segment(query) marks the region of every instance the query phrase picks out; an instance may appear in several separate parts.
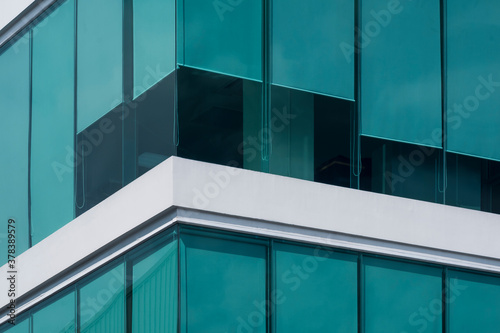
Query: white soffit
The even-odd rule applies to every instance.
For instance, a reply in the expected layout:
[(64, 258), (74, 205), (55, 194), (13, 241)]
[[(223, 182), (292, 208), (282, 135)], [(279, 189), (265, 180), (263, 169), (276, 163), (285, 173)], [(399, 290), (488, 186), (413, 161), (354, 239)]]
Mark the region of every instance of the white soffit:
[[(26, 295), (45, 282), (98, 254), (111, 243), (146, 225), (168, 209), (179, 207), (182, 213), (177, 218), (188, 223), (273, 236), (320, 243), (365, 251), (381, 253), (467, 267), (467, 262), (474, 268), (500, 272), (500, 243), (496, 239), (500, 233), (500, 216), (487, 213), (327, 185), (285, 177), (172, 157), (150, 171), (22, 254), (17, 258), (18, 284), (18, 297)], [(8, 304), (7, 293), (0, 293), (0, 305)], [(0, 268), (0, 276), (7, 276), (7, 264)], [(7, 290), (7, 280), (3, 278), (0, 288)], [(210, 222), (208, 216), (219, 216), (218, 221)]]

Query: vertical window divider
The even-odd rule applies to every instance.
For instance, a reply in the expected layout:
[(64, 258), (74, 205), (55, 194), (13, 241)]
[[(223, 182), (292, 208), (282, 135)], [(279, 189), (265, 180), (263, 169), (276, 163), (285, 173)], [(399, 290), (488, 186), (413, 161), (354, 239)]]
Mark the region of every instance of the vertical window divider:
[(122, 92), (123, 96), (122, 109), (122, 161), (123, 165), (122, 182), (123, 187), (135, 179), (137, 175), (136, 164), (137, 146), (136, 116), (135, 103), (132, 102), (134, 97), (134, 44), (133, 35), (134, 28), (133, 23), (133, 0), (122, 0), (122, 33), (123, 45), (122, 54), (123, 68), (122, 66), (123, 73)]
[(28, 208), (27, 206), (28, 212), (28, 231), (29, 235), (28, 240), (28, 248), (31, 248), (33, 245), (33, 230), (31, 218), (31, 154), (32, 146), (31, 142), (32, 136), (32, 121), (33, 99), (33, 29), (30, 29), (29, 34), (29, 114), (28, 147), (28, 169)]
[(441, 18), (440, 23), (441, 29), (440, 33), (441, 49), (441, 90), (442, 112), (442, 149), (443, 147), (442, 156), (442, 178), (441, 182), (438, 182), (438, 190), (440, 185), (442, 186), (442, 190), (439, 191), (443, 193), (443, 204), (446, 204), (447, 175), (447, 156), (446, 158), (448, 133), (447, 132), (447, 41), (447, 24), (446, 17), (447, 5), (446, 0), (440, 0), (440, 14)]
[(124, 316), (125, 324), (125, 333), (132, 333), (132, 322), (133, 300), (133, 261), (129, 257), (129, 255), (125, 255), (124, 259), (125, 271), (125, 282), (124, 280), (125, 286), (125, 312)]
[(359, 253), (358, 258), (358, 274), (357, 278), (358, 288), (358, 333), (365, 333), (365, 324), (364, 307), (365, 309), (364, 294), (365, 285), (364, 276), (364, 272), (363, 255)]
[(447, 333), (449, 325), (448, 324), (449, 314), (449, 310), (447, 302), (449, 289), (447, 288), (448, 284), (448, 268), (444, 266), (442, 274), (442, 331), (443, 333)]
[(361, 162), (360, 132), (361, 124), (361, 52), (360, 43), (362, 27), (361, 26), (362, 22), (361, 17), (361, 5), (362, 0), (357, 0), (354, 4), (354, 74), (354, 93), (355, 99), (354, 104), (351, 108), (351, 152), (352, 156), (351, 161), (351, 188), (360, 189), (360, 176), (362, 167)]
[(181, 333), (181, 327), (183, 326), (182, 319), (182, 310), (183, 312), (182, 305), (183, 307), (182, 300), (182, 282), (181, 277), (182, 279), (181, 268), (182, 268), (181, 263), (181, 232), (180, 225), (181, 224), (177, 223), (174, 228), (174, 232), (176, 233), (177, 243), (177, 333)]
[(267, 316), (267, 332), (272, 333), (276, 331), (276, 320), (274, 319), (276, 315), (277, 306), (275, 302), (274, 296), (272, 296), (276, 294), (276, 286), (275, 261), (274, 240), (270, 238), (267, 248), (267, 282), (266, 280), (267, 288), (267, 297), (268, 305), (266, 310), (268, 311)]
[(270, 128), (271, 106), (270, 66), (271, 50), (271, 28), (272, 6), (272, 0), (262, 0), (262, 61), (262, 105), (261, 109), (262, 115), (261, 128), (262, 126), (261, 151), (261, 168), (263, 172), (269, 172), (269, 160), (271, 153), (270, 139), (269, 126)]

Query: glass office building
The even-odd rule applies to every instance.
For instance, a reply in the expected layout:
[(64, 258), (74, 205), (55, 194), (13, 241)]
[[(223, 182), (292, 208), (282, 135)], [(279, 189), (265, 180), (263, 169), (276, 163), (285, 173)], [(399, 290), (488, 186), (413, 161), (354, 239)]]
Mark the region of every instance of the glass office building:
[(16, 282), (0, 284), (1, 332), (242, 332), (500, 332), (500, 70), (500, 5), (495, 1), (436, 0), (432, 1), (392, 0), (51, 0), (34, 1), (0, 30), (0, 222), (1, 271)]

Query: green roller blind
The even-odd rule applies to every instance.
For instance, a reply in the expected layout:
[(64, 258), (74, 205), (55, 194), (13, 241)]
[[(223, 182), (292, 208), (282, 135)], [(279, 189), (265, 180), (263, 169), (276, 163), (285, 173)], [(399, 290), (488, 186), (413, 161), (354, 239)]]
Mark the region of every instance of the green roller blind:
[(77, 128), (79, 133), (122, 102), (123, 98), (122, 87), (123, 76), (122, 71), (123, 57), (122, 44), (122, 0), (80, 0), (78, 4), (78, 69), (77, 96), (78, 100), (77, 109)]
[(184, 9), (180, 14), (184, 35), (178, 47), (182, 48), (180, 59), (184, 59), (184, 65), (235, 76), (257, 80), (261, 80), (261, 57), (262, 21), (262, 2), (253, 0), (233, 0), (229, 1), (221, 0), (208, 1), (204, 0), (183, 0), (180, 7)]
[(354, 0), (341, 0), (337, 1), (325, 0), (306, 1), (298, 0), (274, 0), (273, 5), (272, 30), (272, 82), (275, 84), (354, 100)]
[(389, 1), (365, 0), (362, 9), (362, 28), (359, 49), (361, 53), (361, 100), (362, 134), (382, 138), (437, 147), (442, 147), (441, 137), (442, 120), (441, 103), (441, 64), (440, 41), (440, 1)]
[(74, 0), (68, 0), (54, 13), (50, 15), (36, 27), (33, 42), (32, 119), (31, 154), (31, 217), (33, 229), (33, 243), (35, 244), (73, 219), (74, 215), (74, 167), (73, 163), (74, 137)]
[(134, 99), (155, 84), (175, 69), (175, 35), (176, 29), (175, 22), (175, 0), (136, 0), (133, 2), (134, 54)]
[[(16, 232), (16, 256), (29, 247), (28, 198), (28, 178), (29, 114), (30, 110), (29, 101), (30, 86), (29, 59), (30, 48), (29, 35), (26, 34), (8, 48), (0, 51), (0, 151), (2, 158), (0, 165), (0, 217), (5, 226), (3, 233), (7, 233), (7, 220), (13, 219)], [(7, 236), (3, 234), (0, 238), (1, 254), (0, 264), (4, 264), (7, 260)]]
[(448, 151), (492, 159), (500, 160), (500, 65), (499, 61), (500, 47), (500, 8), (496, 0), (472, 1), (461, 0), (449, 2), (447, 6), (447, 87), (448, 117), (447, 121), (448, 135)]

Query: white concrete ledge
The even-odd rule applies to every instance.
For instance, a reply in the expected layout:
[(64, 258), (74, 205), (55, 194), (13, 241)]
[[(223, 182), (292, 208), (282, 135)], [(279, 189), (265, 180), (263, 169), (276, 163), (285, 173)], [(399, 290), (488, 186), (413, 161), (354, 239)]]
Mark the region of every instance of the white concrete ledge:
[[(53, 279), (77, 264), (85, 262), (101, 253), (106, 246), (148, 223), (166, 210), (179, 207), (183, 213), (179, 219), (188, 223), (306, 241), (445, 264), (500, 272), (500, 243), (496, 239), (500, 233), (500, 216), (492, 214), (326, 185), (284, 177), (172, 157), (62, 228), (18, 257), (18, 297), (40, 297), (30, 293), (46, 282)], [(1, 292), (0, 302), (2, 306), (8, 303), (7, 292)], [(8, 270), (5, 264), (0, 270), (0, 276), (6, 276)], [(7, 290), (7, 279), (1, 279), (0, 288)], [(211, 222), (208, 215), (224, 217)]]

